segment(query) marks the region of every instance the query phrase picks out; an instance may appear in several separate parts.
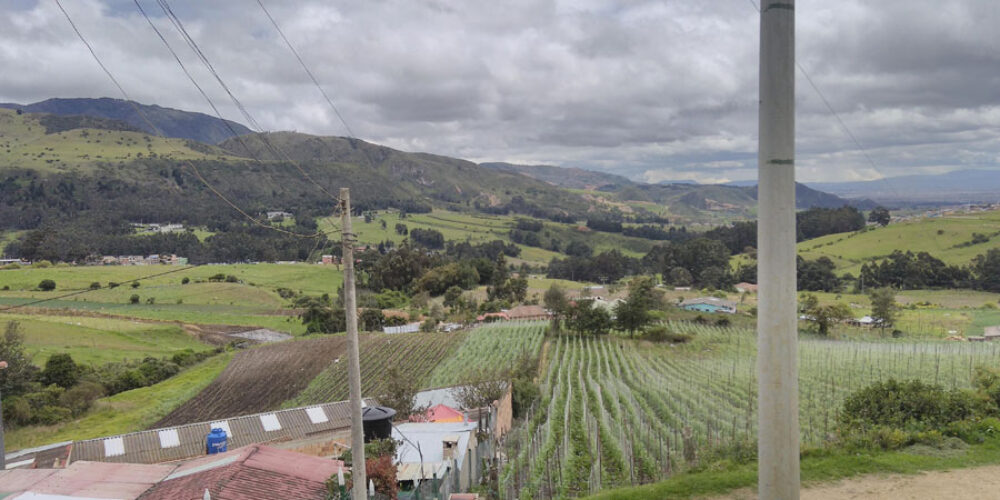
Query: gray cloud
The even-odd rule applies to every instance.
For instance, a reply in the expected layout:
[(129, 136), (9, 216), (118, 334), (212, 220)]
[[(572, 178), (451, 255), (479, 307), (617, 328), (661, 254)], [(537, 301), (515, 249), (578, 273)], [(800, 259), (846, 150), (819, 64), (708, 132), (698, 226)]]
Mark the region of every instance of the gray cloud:
[[(757, 14), (748, 0), (675, 1), (529, 0), (474, 2), (460, 0), (270, 1), (265, 2), (360, 138), (398, 148), (433, 152), (481, 161), (545, 163), (596, 169), (649, 181), (690, 178), (711, 181), (753, 178), (756, 164)], [(1000, 161), (1000, 30), (1000, 6), (992, 0), (937, 2), (926, 0), (840, 1), (798, 0), (798, 58), (876, 163), (873, 169), (802, 77), (797, 83), (800, 180), (860, 179), (962, 168), (997, 168)], [(171, 4), (223, 77), (264, 127), (334, 135), (346, 133), (252, 0), (175, 1)], [(0, 18), (0, 100), (25, 103), (53, 97), (117, 96), (51, 1), (1, 0), (5, 15)], [(128, 0), (76, 0), (63, 2), (104, 60), (135, 100), (185, 109), (211, 111)], [(142, 3), (227, 118), (244, 121), (150, 0)]]

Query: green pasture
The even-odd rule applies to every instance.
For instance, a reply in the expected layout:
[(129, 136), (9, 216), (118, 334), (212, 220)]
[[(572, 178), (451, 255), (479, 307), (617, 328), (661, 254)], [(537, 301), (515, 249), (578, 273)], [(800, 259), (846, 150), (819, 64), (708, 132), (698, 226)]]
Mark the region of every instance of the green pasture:
[[(837, 266), (838, 273), (849, 272), (857, 276), (862, 264), (874, 258), (887, 256), (895, 250), (918, 252), (927, 252), (949, 264), (966, 265), (976, 256), (985, 253), (990, 249), (1000, 247), (1000, 211), (948, 215), (935, 218), (924, 218), (891, 224), (887, 226), (854, 233), (838, 233), (798, 243), (799, 255), (810, 260), (824, 256), (830, 258)], [(988, 242), (967, 246), (958, 246), (971, 240), (974, 232), (992, 237)]]
[(98, 400), (90, 410), (80, 418), (66, 423), (43, 427), (35, 426), (9, 430), (6, 434), (6, 445), (8, 449), (15, 450), (56, 442), (88, 439), (136, 431), (145, 429), (168, 414), (172, 410), (198, 393), (220, 374), (232, 358), (233, 353), (225, 353), (213, 357), (188, 369), (169, 379), (151, 386), (124, 392)]
[(209, 349), (207, 345), (186, 334), (180, 326), (171, 324), (157, 324), (119, 319), (75, 316), (57, 316), (10, 314), (0, 314), (0, 323), (5, 324), (9, 321), (19, 321), (23, 333), (26, 350), (32, 357), (33, 364), (43, 367), (49, 356), (59, 353), (69, 353), (78, 364), (100, 364), (131, 359), (141, 359), (148, 356), (163, 357), (185, 349), (198, 351)]

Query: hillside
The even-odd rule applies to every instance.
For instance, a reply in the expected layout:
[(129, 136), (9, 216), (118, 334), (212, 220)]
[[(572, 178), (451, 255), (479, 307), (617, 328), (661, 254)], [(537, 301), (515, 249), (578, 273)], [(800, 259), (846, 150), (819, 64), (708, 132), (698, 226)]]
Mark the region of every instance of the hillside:
[(499, 162), (479, 164), (483, 167), (522, 174), (557, 186), (573, 189), (602, 190), (607, 190), (631, 184), (634, 182), (622, 176), (577, 168), (542, 165), (522, 165)]
[(969, 169), (934, 175), (910, 175), (870, 181), (810, 183), (813, 188), (850, 198), (866, 197), (888, 202), (931, 202), (946, 203), (997, 202), (1000, 189), (1000, 172), (995, 170)]
[[(886, 256), (895, 250), (918, 252), (925, 251), (949, 264), (966, 265), (973, 258), (992, 248), (1000, 248), (1000, 211), (955, 213), (933, 218), (924, 218), (896, 223), (862, 232), (834, 234), (802, 242), (798, 244), (799, 255), (807, 259), (813, 259), (823, 256), (830, 258), (836, 265), (838, 273), (850, 272), (857, 277), (862, 264), (874, 258)], [(983, 243), (964, 245), (971, 241), (973, 233), (984, 234), (991, 239)]]
[(209, 144), (215, 144), (233, 136), (246, 134), (253, 132), (244, 125), (228, 120), (224, 121), (212, 116), (201, 113), (185, 111), (153, 105), (134, 103), (119, 99), (105, 98), (92, 99), (84, 98), (56, 98), (25, 105), (9, 103), (0, 103), (0, 108), (19, 109), (26, 113), (43, 113), (63, 116), (70, 115), (82, 115), (117, 120), (128, 124), (138, 130), (151, 134), (156, 133), (146, 121), (135, 110), (136, 105), (141, 110), (143, 115), (167, 137), (193, 140)]

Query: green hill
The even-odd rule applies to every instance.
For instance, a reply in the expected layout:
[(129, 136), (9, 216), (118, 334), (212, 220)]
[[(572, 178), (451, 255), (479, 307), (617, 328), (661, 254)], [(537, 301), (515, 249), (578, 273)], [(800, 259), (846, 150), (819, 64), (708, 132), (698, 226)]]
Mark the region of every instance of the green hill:
[[(862, 264), (872, 259), (887, 256), (895, 250), (918, 252), (927, 252), (949, 264), (964, 265), (969, 263), (972, 258), (992, 248), (1000, 248), (1000, 210), (987, 212), (955, 213), (933, 218), (924, 218), (896, 223), (862, 232), (834, 234), (802, 242), (798, 246), (799, 254), (806, 259), (813, 259), (823, 256), (830, 258), (836, 265), (839, 273), (849, 272), (857, 276)], [(973, 232), (985, 235), (990, 239), (982, 243), (965, 245), (973, 239)]]

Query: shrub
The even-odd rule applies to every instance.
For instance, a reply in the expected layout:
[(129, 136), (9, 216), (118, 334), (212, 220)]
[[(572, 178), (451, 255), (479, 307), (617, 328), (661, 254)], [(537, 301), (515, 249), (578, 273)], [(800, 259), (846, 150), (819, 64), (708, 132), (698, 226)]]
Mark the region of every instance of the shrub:
[(137, 281), (133, 281), (130, 286), (134, 289), (138, 288), (140, 285), (141, 284)]
[(74, 417), (82, 414), (91, 407), (94, 401), (103, 396), (105, 392), (104, 388), (101, 384), (91, 381), (83, 381), (66, 391), (60, 398), (61, 405), (69, 409)]
[(51, 425), (66, 421), (72, 418), (72, 413), (69, 409), (53, 405), (46, 405), (34, 412), (33, 420), (38, 423), (44, 425)]
[(89, 288), (92, 290), (97, 290), (101, 288), (101, 284), (98, 282), (92, 282)]
[(55, 289), (56, 285), (55, 281), (48, 279), (43, 279), (38, 285), (38, 289), (44, 291), (51, 291)]
[(155, 297), (150, 297), (146, 299), (146, 303), (150, 305), (156, 304), (155, 303)]
[(226, 275), (225, 280), (225, 282), (230, 283), (238, 283), (239, 279), (234, 275)]
[(184, 285), (190, 283), (190, 278), (188, 277), (184, 277), (183, 279), (182, 277), (181, 284)]
[(12, 396), (4, 399), (3, 406), (3, 411), (4, 425), (8, 425), (13, 424), (19, 426), (27, 425), (31, 423), (32, 419), (32, 411), (31, 406), (25, 398), (20, 396)]
[(50, 356), (46, 362), (45, 367), (41, 374), (43, 382), (47, 385), (54, 384), (65, 389), (68, 389), (76, 384), (79, 376), (79, 369), (69, 353), (61, 353)]
[(40, 261), (34, 262), (31, 267), (34, 268), (39, 269), (48, 268), (52, 266), (51, 262), (47, 260), (42, 260)]
[(110, 288), (112, 289), (117, 287), (121, 285), (120, 284), (116, 282), (110, 282), (109, 280), (108, 284), (108, 288)]
[(648, 329), (642, 333), (641, 338), (648, 341), (657, 342), (686, 343), (693, 339), (693, 336), (689, 334), (674, 332), (665, 326), (655, 326)]
[(140, 297), (138, 294), (134, 294), (130, 296), (129, 301), (130, 304), (138, 304), (140, 301)]
[(962, 420), (972, 415), (974, 404), (970, 394), (958, 390), (947, 391), (939, 386), (926, 384), (918, 380), (914, 380), (899, 382), (892, 378), (884, 382), (878, 382), (851, 395), (845, 400), (842, 421), (874, 425), (885, 425), (900, 427), (919, 422), (935, 428), (954, 421)]

